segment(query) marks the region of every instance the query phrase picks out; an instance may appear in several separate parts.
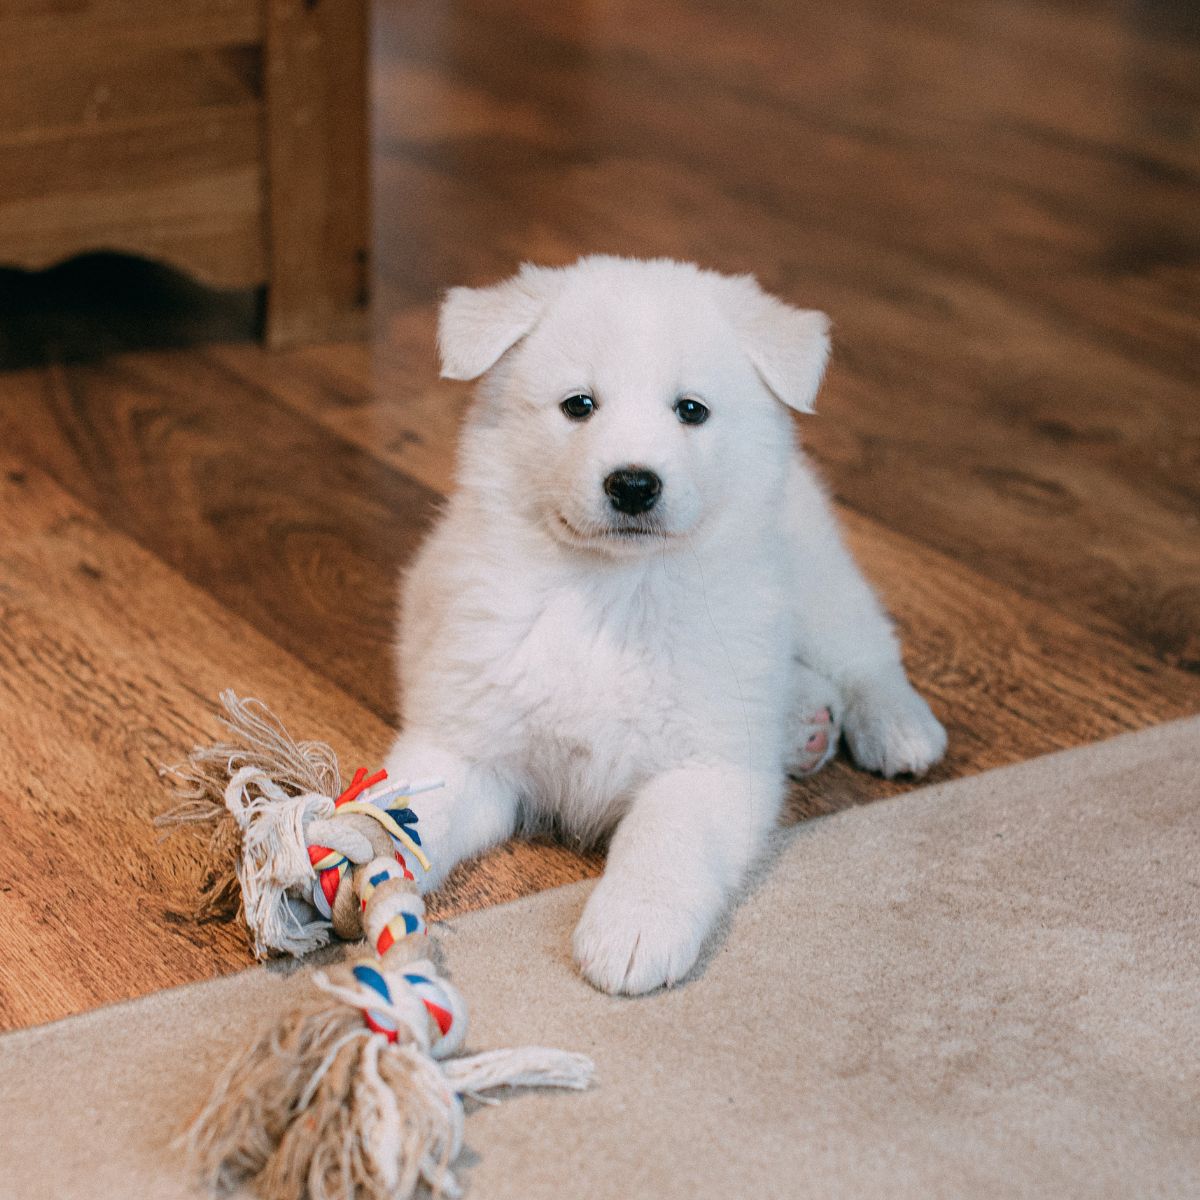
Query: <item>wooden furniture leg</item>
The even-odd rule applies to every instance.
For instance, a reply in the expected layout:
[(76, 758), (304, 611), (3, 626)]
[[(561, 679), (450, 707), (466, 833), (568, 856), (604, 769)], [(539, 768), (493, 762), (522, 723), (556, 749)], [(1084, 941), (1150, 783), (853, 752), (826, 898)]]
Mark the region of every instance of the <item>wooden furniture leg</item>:
[(266, 16), (267, 302), (265, 339), (274, 348), (304, 341), (352, 337), (363, 330), (368, 294), (368, 242), (369, 230), (367, 88), (368, 9), (362, 0), (266, 0)]

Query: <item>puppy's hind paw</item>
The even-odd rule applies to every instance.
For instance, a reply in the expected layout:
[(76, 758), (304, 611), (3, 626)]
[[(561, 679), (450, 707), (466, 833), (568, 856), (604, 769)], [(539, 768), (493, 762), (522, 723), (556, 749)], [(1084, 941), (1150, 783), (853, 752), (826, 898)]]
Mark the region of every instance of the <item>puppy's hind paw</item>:
[(865, 769), (878, 772), (888, 778), (903, 774), (920, 776), (943, 757), (947, 744), (946, 732), (925, 701), (905, 680), (858, 688), (848, 702), (844, 723), (845, 735), (854, 760)]
[(827, 705), (804, 717), (797, 732), (796, 742), (789, 764), (789, 774), (798, 778), (812, 775), (825, 766), (835, 754), (841, 733), (840, 723), (835, 719), (831, 706)]

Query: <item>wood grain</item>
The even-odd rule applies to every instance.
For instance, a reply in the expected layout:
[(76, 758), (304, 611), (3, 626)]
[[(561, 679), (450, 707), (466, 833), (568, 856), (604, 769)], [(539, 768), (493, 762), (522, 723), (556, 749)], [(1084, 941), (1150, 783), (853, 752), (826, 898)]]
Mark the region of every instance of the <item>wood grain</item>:
[(68, 491), (275, 641), (385, 719), (396, 716), (391, 646), (398, 571), (416, 546), (433, 513), (434, 494), (315, 424), (273, 403), (257, 387), (240, 382), (203, 353), (118, 357), (101, 366), (70, 366), (9, 376), (4, 385), (13, 402), (0, 407), (0, 432), (6, 446), (46, 470)]
[(82, 0), (78, 3), (20, 0), (0, 16), (0, 264), (42, 269), (87, 252), (119, 251), (168, 263), (217, 288), (267, 287), (266, 338), (273, 345), (362, 332), (368, 291), (368, 222), (366, 73), (368, 10), (364, 0), (186, 0), (166, 6), (141, 0)]
[(81, 126), (93, 132), (106, 124), (188, 112), (194, 117), (196, 109), (218, 108), (261, 100), (261, 49), (256, 45), (206, 49), (163, 49), (126, 62), (99, 59), (86, 63), (59, 59), (40, 64), (38, 69), (0, 73), (0, 137), (34, 139), (46, 132)]
[(370, 343), (343, 343), (309, 346), (289, 354), (265, 357), (252, 345), (212, 346), (205, 352), (245, 386), (259, 389), (275, 402), (305, 416), (334, 435), (383, 460), (436, 493), (446, 493), (451, 486), (459, 427), (470, 401), (471, 385), (437, 379), (436, 315), (432, 304), (397, 315), (389, 325), (390, 333)]
[(7, 0), (0, 14), (0, 74), (25, 73), (43, 65), (69, 62), (84, 68), (101, 64), (108, 66), (164, 49), (209, 49), (260, 42), (262, 25), (261, 0), (173, 0), (169, 6), (155, 0)]

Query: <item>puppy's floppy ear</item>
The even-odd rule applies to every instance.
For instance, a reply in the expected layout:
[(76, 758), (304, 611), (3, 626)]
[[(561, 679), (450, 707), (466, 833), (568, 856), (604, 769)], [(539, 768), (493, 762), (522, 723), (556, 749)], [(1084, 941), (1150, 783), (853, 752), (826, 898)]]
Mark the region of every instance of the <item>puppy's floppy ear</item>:
[(524, 265), (516, 276), (495, 285), (476, 289), (461, 287), (451, 289), (443, 301), (439, 316), (438, 341), (443, 379), (472, 380), (482, 375), (538, 323), (552, 290), (553, 270)]
[(829, 319), (823, 312), (797, 309), (765, 293), (751, 276), (726, 280), (726, 309), (736, 328), (744, 350), (771, 392), (786, 405), (800, 412), (811, 413), (830, 353)]

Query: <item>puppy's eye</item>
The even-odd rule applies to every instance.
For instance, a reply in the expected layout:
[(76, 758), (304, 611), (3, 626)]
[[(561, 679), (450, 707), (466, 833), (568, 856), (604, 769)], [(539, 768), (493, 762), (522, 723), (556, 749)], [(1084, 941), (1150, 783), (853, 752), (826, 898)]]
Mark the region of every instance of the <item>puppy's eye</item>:
[(560, 408), (570, 419), (580, 421), (591, 416), (596, 406), (592, 397), (583, 393), (568, 396), (561, 404)]
[(693, 425), (698, 425), (704, 423), (710, 415), (710, 410), (700, 401), (692, 397), (680, 397), (674, 406), (674, 410), (682, 423)]

